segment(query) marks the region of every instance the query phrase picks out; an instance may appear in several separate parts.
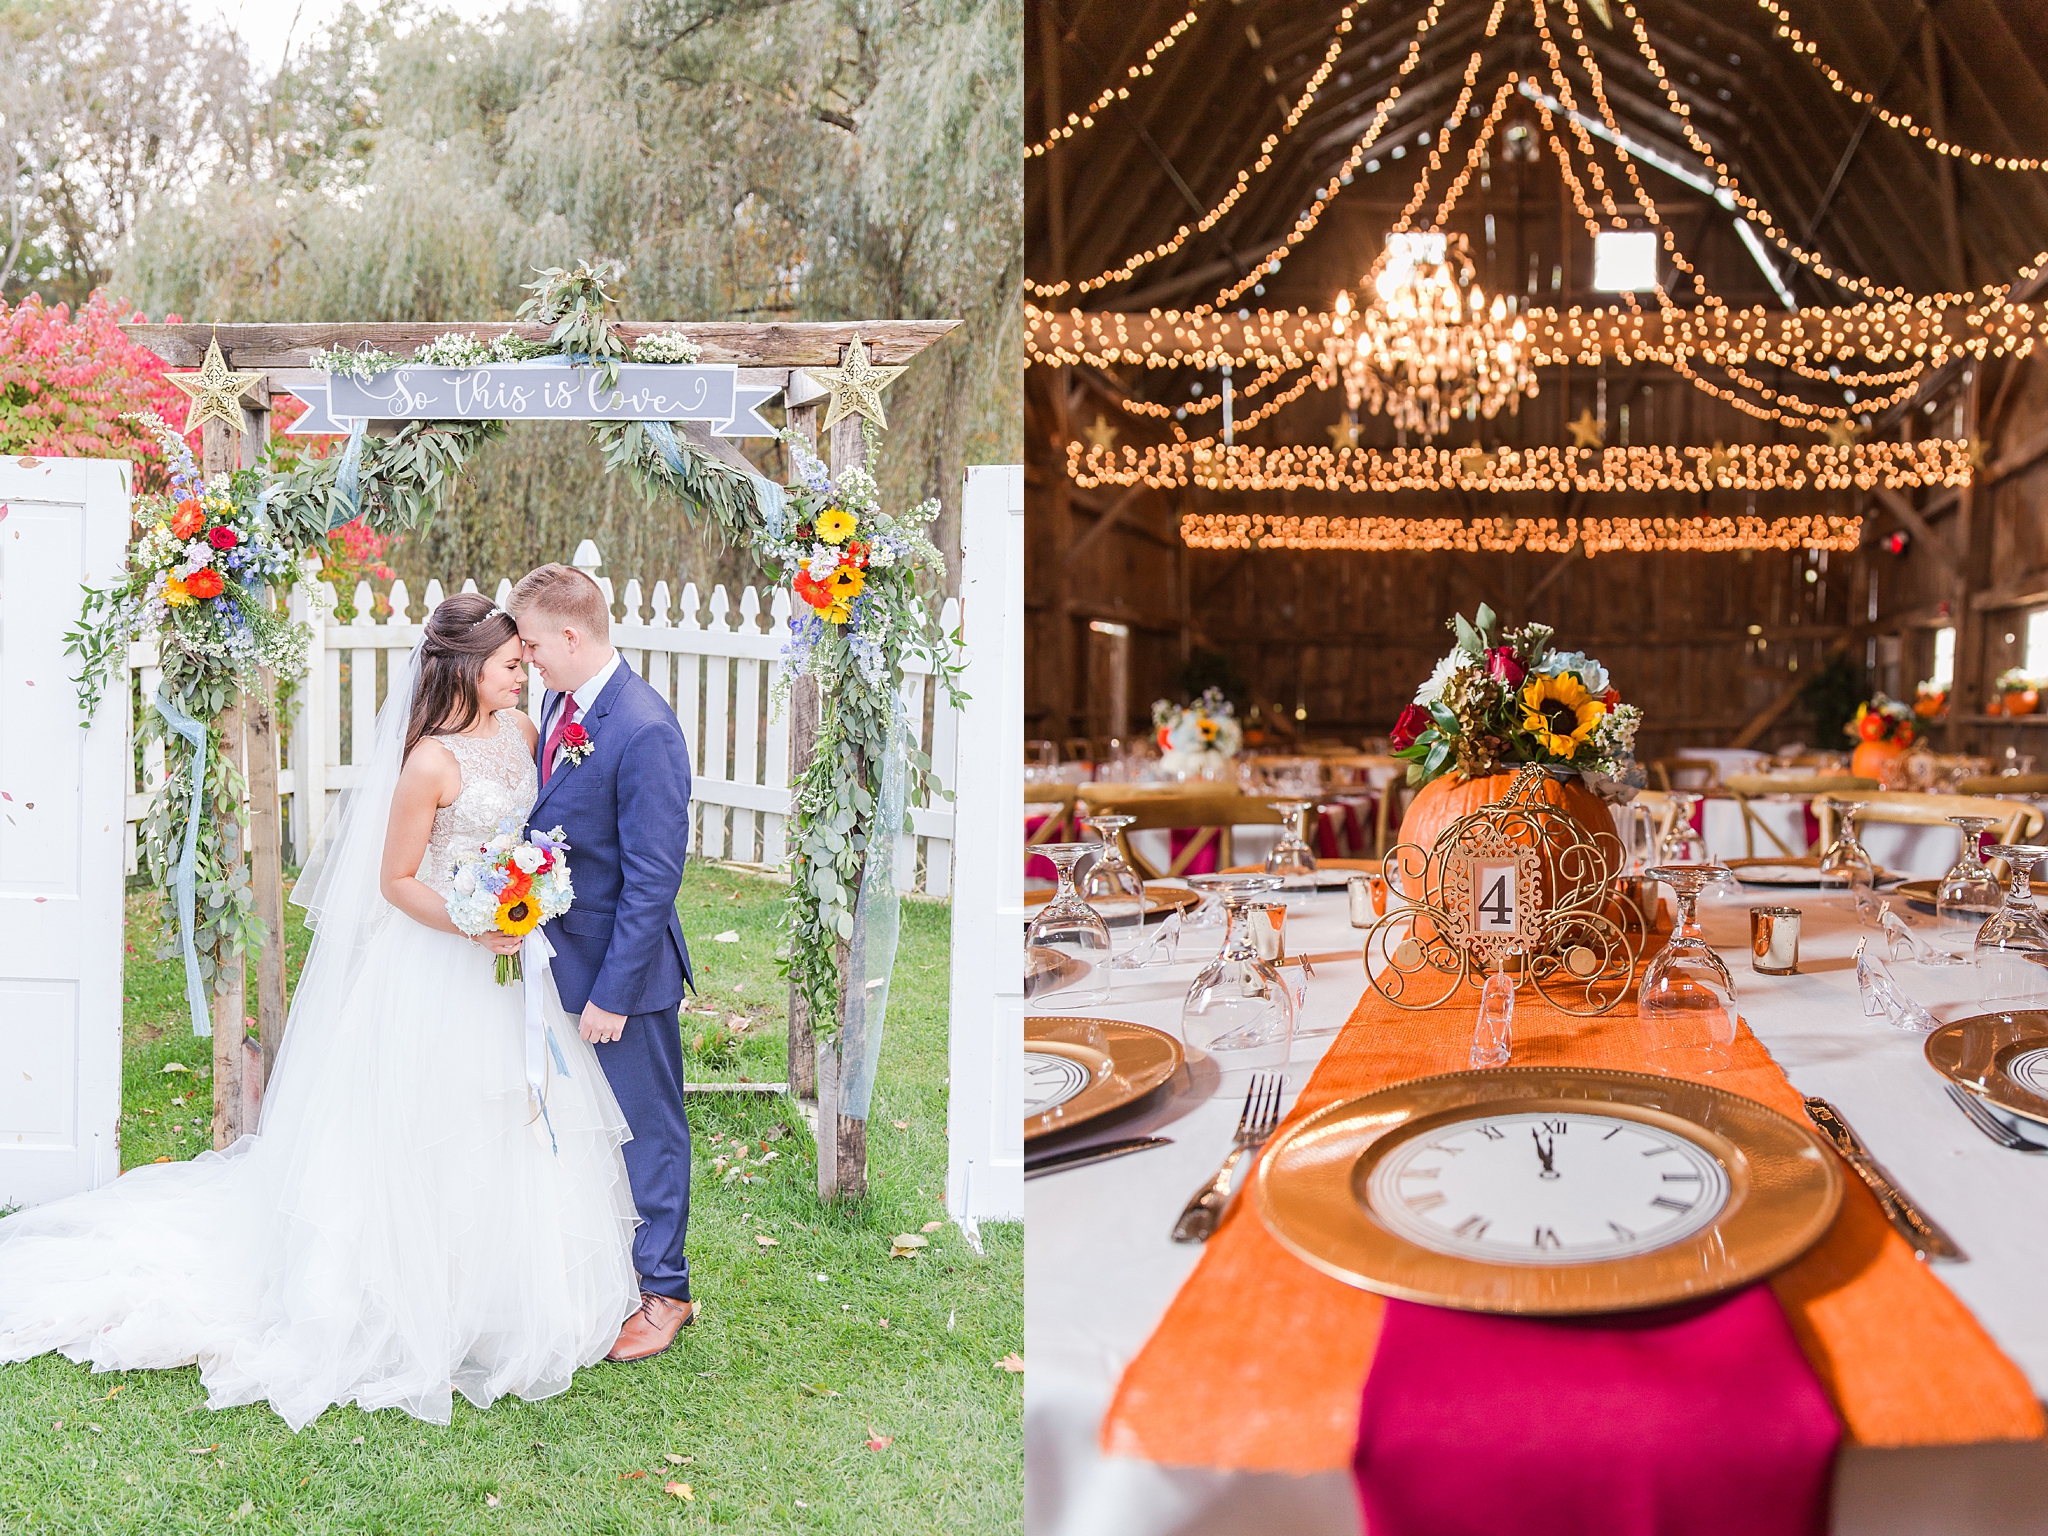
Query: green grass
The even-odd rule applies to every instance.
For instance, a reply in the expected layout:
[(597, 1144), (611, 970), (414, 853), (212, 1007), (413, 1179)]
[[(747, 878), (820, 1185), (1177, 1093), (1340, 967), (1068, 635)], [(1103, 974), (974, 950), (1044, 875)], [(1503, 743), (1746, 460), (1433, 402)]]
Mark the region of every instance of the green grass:
[[(658, 1360), (582, 1371), (569, 1392), (538, 1405), (507, 1398), (480, 1412), (458, 1398), (446, 1430), (390, 1412), (331, 1409), (296, 1437), (264, 1406), (209, 1412), (194, 1368), (96, 1375), (57, 1356), (0, 1368), (0, 1532), (640, 1533), (721, 1529), (772, 1532), (995, 1532), (1021, 1530), (1022, 1379), (996, 1363), (1022, 1347), (1022, 1230), (987, 1226), (980, 1255), (947, 1223), (917, 1259), (888, 1258), (891, 1236), (944, 1218), (947, 937), (944, 905), (908, 900), (870, 1137), (871, 1196), (855, 1207), (820, 1207), (809, 1140), (794, 1106), (781, 1096), (692, 1097), (689, 1111), (697, 1154), (689, 1253), (703, 1318)], [(691, 1079), (784, 1079), (784, 988), (773, 971), (778, 883), (692, 863), (679, 902), (702, 992), (685, 1019), (686, 1044), (717, 1013), (750, 1021), (730, 1057), (692, 1062)], [(178, 967), (151, 960), (155, 935), (139, 898), (129, 923), (122, 1165), (190, 1156), (207, 1145), (209, 1045), (188, 1032)], [(781, 1154), (754, 1183), (722, 1182), (712, 1164), (737, 1139)], [(306, 935), (292, 923), (292, 962), (302, 957)], [(690, 1485), (690, 1502), (663, 1491), (670, 1480)]]

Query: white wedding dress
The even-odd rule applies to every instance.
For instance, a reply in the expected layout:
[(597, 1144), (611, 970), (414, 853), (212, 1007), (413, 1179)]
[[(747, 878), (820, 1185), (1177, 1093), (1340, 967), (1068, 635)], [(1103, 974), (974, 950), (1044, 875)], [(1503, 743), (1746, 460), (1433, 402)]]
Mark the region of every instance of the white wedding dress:
[[(105, 1371), (198, 1364), (213, 1409), (265, 1400), (296, 1431), (336, 1402), (394, 1408), (445, 1425), (457, 1390), (481, 1408), (507, 1392), (532, 1401), (565, 1391), (575, 1370), (601, 1359), (640, 1300), (630, 1251), (635, 1215), (619, 1145), (629, 1133), (598, 1062), (545, 983), (547, 1017), (565, 1072), (550, 1053), (544, 1125), (528, 1103), (523, 987), (497, 985), (492, 954), (465, 938), (427, 928), (383, 902), (375, 881), (414, 674), (412, 666), (380, 716), (376, 756), (320, 871), (308, 871), (293, 899), (311, 906), (315, 938), (265, 1100), (259, 1133), (189, 1162), (138, 1167), (108, 1186), (0, 1219), (0, 1362), (56, 1351)], [(461, 793), (437, 814), (419, 878), (445, 892), (451, 849), (490, 837), (506, 817), (522, 822), (536, 794), (535, 766), (510, 710), (493, 738), (434, 737), (461, 765)]]

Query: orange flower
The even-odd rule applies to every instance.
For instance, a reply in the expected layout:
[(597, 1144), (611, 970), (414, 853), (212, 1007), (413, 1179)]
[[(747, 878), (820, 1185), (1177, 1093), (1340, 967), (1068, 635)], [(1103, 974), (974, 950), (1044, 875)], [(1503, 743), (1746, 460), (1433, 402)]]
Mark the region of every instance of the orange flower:
[(179, 539), (189, 539), (198, 534), (204, 524), (204, 513), (199, 501), (187, 499), (178, 503), (170, 524), (171, 533)]
[(532, 887), (532, 877), (527, 873), (514, 865), (507, 868), (508, 880), (506, 885), (499, 893), (500, 905), (509, 904), (530, 894)]
[(193, 598), (208, 599), (219, 596), (224, 589), (224, 582), (219, 572), (209, 567), (203, 567), (184, 579), (184, 587)]

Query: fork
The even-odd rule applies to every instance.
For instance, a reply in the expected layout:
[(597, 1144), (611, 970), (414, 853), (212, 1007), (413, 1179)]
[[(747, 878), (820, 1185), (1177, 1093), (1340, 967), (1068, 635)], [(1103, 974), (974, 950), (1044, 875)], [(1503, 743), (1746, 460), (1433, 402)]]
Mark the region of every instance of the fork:
[(1945, 1091), (1953, 1103), (1980, 1132), (1999, 1145), (2011, 1150), (2039, 1153), (2048, 1149), (2024, 1138), (1993, 1115), (1971, 1094), (1954, 1084), (1945, 1084)]
[(1285, 1077), (1279, 1074), (1255, 1074), (1251, 1081), (1230, 1149), (1213, 1177), (1188, 1202), (1171, 1233), (1174, 1242), (1206, 1242), (1215, 1231), (1230, 1204), (1233, 1173), (1243, 1155), (1263, 1145), (1277, 1127)]

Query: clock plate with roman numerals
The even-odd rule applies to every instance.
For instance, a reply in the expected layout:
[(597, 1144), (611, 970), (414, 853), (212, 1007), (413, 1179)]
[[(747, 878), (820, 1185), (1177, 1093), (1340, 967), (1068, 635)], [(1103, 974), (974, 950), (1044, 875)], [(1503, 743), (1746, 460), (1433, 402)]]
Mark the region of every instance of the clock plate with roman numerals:
[(1256, 1171), (1255, 1197), (1262, 1219), (1280, 1242), (1308, 1263), (1346, 1282), (1391, 1295), (1471, 1310), (1552, 1314), (1634, 1310), (1705, 1296), (1751, 1282), (1795, 1258), (1827, 1231), (1840, 1205), (1842, 1180), (1838, 1162), (1805, 1127), (1753, 1100), (1685, 1080), (1603, 1070), (1514, 1068), (1422, 1078), (1327, 1108), (1276, 1136)]

